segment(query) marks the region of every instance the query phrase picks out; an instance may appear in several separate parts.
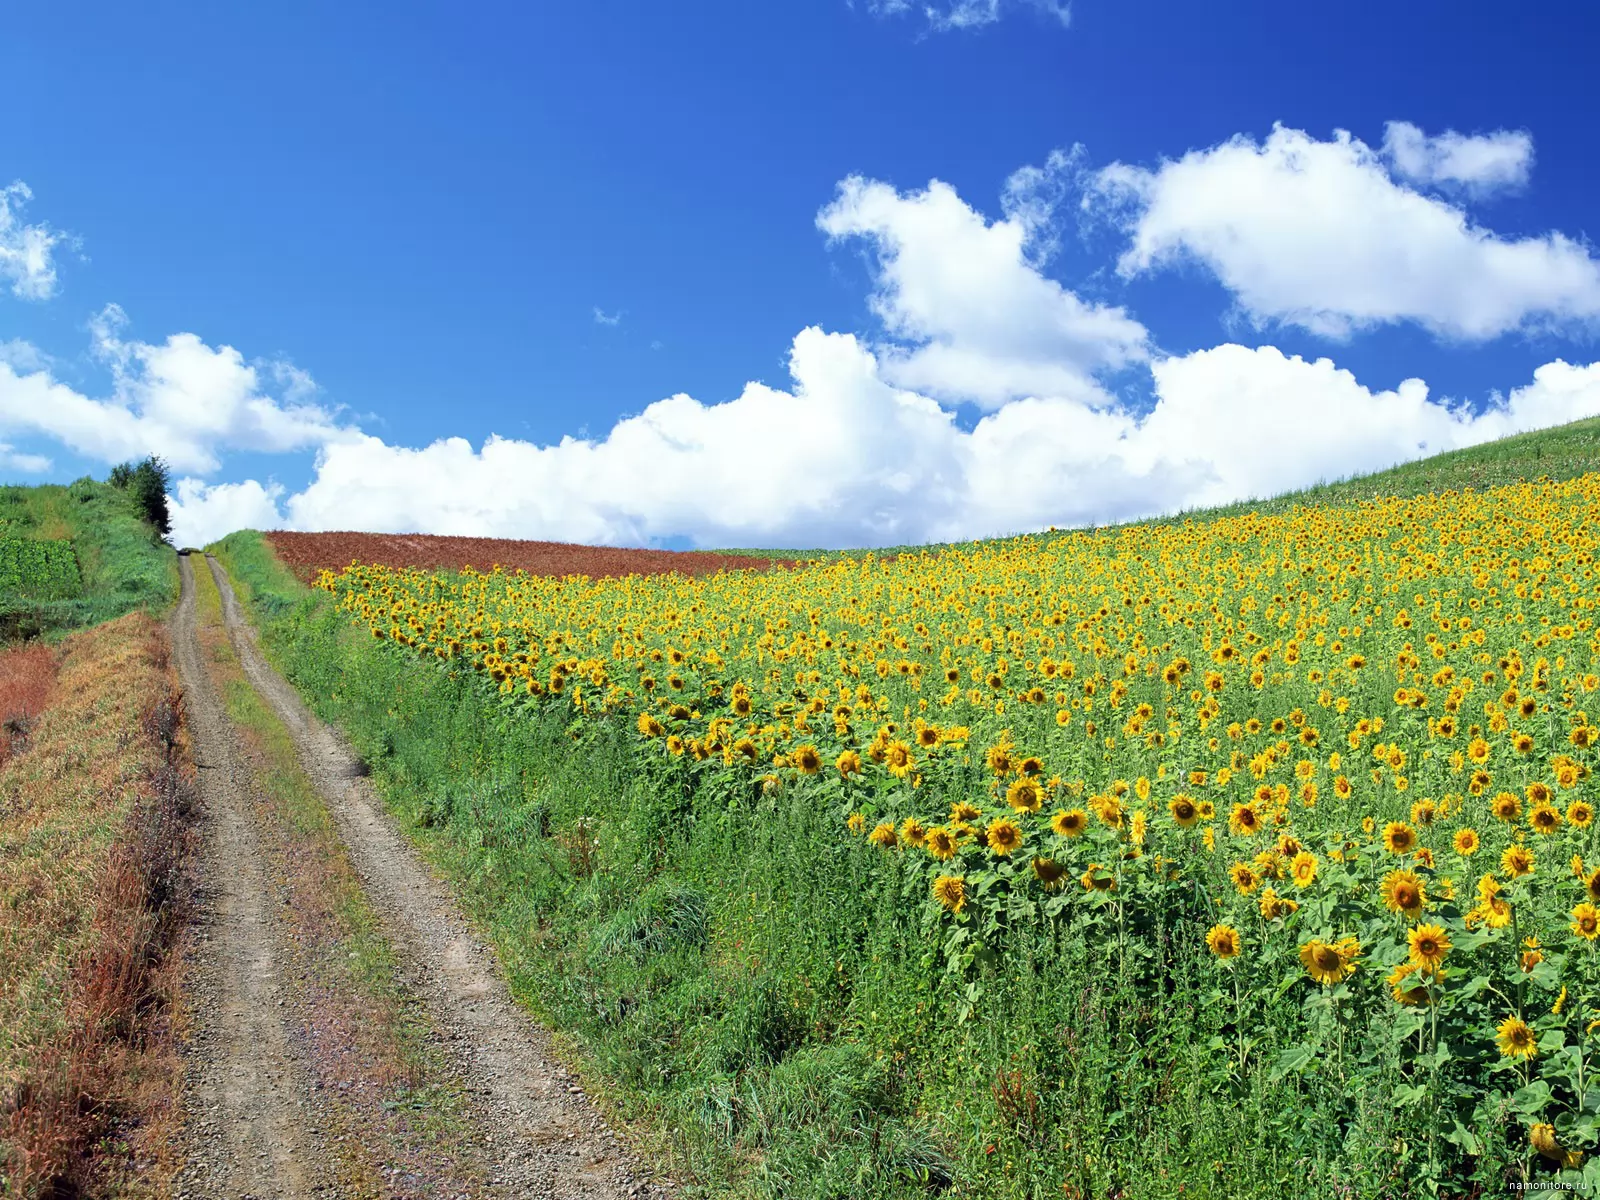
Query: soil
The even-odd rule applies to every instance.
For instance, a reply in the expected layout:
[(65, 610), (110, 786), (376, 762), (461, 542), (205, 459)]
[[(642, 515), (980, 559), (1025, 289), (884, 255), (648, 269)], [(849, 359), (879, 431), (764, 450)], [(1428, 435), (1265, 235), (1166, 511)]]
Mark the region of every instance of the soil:
[(338, 571), (355, 561), (397, 568), (458, 570), (468, 566), (486, 573), (497, 564), (507, 571), (522, 570), (532, 574), (556, 576), (581, 575), (593, 578), (634, 574), (677, 573), (694, 577), (723, 570), (758, 569), (796, 565), (792, 561), (710, 552), (611, 548), (548, 542), (414, 534), (383, 534), (348, 532), (300, 533), (279, 531), (265, 534), (277, 556), (301, 579), (310, 583), (323, 568)]
[[(425, 1012), (471, 1099), (472, 1129), (464, 1141), (486, 1151), (493, 1165), (486, 1195), (578, 1200), (669, 1195), (635, 1161), (552, 1050), (548, 1033), (516, 1007), (490, 949), (476, 936), (446, 885), (432, 875), (364, 777), (364, 767), (336, 732), (318, 720), (261, 654), (219, 563), (207, 560), (222, 597), (226, 630), (246, 677), (289, 730), (305, 772), (318, 789), (400, 963), (406, 990)], [(321, 1148), (314, 1107), (308, 1102), (306, 1066), (282, 1014), (274, 977), (275, 949), (268, 882), (254, 877), (248, 820), (229, 816), (249, 782), (236, 779), (231, 725), (206, 680), (195, 625), (191, 564), (199, 555), (183, 558), (183, 598), (172, 626), (196, 744), (213, 819), (207, 859), (208, 878), (217, 880), (202, 978), (215, 994), (198, 1003), (197, 1067), (192, 1092), (193, 1160), (205, 1164), (203, 1195), (307, 1196), (330, 1175), (317, 1169)]]

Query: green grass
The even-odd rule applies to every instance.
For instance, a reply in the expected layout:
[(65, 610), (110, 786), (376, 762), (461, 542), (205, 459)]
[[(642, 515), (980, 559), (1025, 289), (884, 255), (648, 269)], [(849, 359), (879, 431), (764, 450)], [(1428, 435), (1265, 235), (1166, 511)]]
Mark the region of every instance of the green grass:
[(112, 619), (134, 609), (164, 610), (175, 600), (178, 589), (177, 563), (173, 552), (141, 517), (125, 491), (86, 478), (68, 486), (0, 487), (0, 538), (36, 541), (71, 541), (81, 579), (80, 594), (51, 599), (28, 594), (31, 589), (5, 590), (0, 586), (0, 638), (49, 636)]

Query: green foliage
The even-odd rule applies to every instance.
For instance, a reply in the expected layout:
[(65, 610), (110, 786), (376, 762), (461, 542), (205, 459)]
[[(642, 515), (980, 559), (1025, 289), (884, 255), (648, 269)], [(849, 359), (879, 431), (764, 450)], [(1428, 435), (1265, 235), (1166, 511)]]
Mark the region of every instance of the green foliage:
[(108, 478), (110, 486), (127, 492), (146, 522), (163, 537), (171, 533), (170, 517), (166, 498), (170, 483), (170, 471), (164, 459), (152, 454), (137, 464), (123, 463), (113, 468)]
[(51, 600), (69, 599), (81, 594), (82, 582), (76, 557), (70, 541), (0, 537), (0, 598)]

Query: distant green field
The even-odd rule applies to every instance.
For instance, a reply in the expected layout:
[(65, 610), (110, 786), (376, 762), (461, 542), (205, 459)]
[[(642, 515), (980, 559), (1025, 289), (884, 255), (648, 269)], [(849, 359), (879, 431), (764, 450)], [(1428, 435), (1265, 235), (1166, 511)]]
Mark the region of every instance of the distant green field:
[[(1382, 497), (1406, 497), (1461, 488), (1483, 489), (1545, 476), (1558, 481), (1600, 470), (1600, 418), (1589, 418), (1561, 426), (1539, 430), (1398, 465), (1382, 471), (1314, 485), (1272, 497), (1254, 498), (1223, 506), (1162, 515), (1130, 524), (1164, 523), (1177, 520), (1207, 521), (1248, 512), (1278, 513), (1299, 505), (1339, 506)], [(805, 560), (835, 558), (860, 551), (809, 549), (744, 548), (723, 550), (719, 553)], [(946, 545), (971, 546), (973, 542), (947, 544), (893, 546), (879, 550), (882, 555), (941, 549)]]
[(86, 478), (67, 486), (0, 486), (0, 641), (55, 634), (112, 619), (136, 608), (161, 609), (177, 595), (176, 556), (142, 517), (127, 491)]

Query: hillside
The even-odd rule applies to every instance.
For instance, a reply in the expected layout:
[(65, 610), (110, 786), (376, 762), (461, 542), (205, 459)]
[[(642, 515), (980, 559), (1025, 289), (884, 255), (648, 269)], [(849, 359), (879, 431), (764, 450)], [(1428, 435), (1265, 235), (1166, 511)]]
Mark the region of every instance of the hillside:
[(138, 608), (161, 608), (177, 595), (177, 576), (173, 552), (141, 515), (125, 490), (86, 478), (69, 485), (0, 486), (0, 542), (33, 541), (70, 544), (80, 578), (69, 586), (0, 586), (0, 640), (34, 637), (100, 623)]

